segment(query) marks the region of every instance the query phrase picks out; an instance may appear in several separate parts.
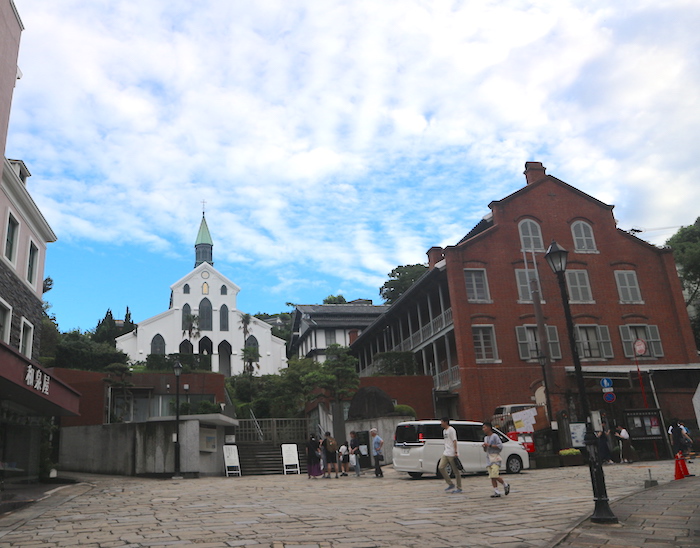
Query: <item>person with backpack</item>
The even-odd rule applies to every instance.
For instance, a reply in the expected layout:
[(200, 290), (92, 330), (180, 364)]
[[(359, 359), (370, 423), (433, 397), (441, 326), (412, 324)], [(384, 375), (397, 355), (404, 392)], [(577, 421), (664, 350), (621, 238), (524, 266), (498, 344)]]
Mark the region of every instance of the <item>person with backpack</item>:
[(322, 444), (325, 453), (327, 466), (327, 472), (324, 476), (325, 479), (330, 479), (332, 466), (335, 468), (335, 478), (339, 478), (339, 473), (337, 456), (338, 452), (338, 445), (336, 440), (331, 436), (330, 432), (326, 432), (324, 440)]

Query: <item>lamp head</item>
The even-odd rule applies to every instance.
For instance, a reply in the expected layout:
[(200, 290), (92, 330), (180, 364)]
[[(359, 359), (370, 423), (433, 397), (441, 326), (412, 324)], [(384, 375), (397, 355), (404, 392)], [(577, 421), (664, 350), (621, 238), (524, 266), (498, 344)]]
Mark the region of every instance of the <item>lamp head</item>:
[(568, 251), (563, 248), (553, 240), (546, 252), (545, 257), (551, 269), (556, 273), (563, 272), (566, 270)]
[(547, 357), (543, 354), (539, 354), (537, 358), (540, 365), (543, 367), (545, 366), (547, 361)]
[(173, 371), (176, 377), (178, 377), (182, 374), (183, 367), (179, 360), (178, 360), (174, 363), (173, 367)]

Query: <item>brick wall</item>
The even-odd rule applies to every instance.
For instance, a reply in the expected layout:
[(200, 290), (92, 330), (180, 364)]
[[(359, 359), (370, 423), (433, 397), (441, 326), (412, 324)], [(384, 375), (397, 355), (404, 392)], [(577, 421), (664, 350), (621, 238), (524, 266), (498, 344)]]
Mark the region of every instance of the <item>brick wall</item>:
[(435, 413), (432, 398), (433, 379), (429, 376), (424, 376), (382, 376), (360, 377), (360, 387), (373, 386), (380, 388), (399, 404), (409, 405), (417, 412), (417, 418), (433, 418)]

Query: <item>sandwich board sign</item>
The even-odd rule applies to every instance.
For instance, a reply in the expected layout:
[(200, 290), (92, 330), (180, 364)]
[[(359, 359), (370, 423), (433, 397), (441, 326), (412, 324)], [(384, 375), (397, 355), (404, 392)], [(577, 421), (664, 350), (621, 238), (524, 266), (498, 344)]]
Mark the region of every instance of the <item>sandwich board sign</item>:
[(224, 456), (226, 477), (228, 477), (231, 475), (235, 475), (242, 476), (240, 465), (238, 450), (236, 445), (223, 445)]
[(300, 474), (300, 468), (297, 448), (297, 444), (282, 444), (281, 447), (284, 471), (285, 476), (288, 472)]

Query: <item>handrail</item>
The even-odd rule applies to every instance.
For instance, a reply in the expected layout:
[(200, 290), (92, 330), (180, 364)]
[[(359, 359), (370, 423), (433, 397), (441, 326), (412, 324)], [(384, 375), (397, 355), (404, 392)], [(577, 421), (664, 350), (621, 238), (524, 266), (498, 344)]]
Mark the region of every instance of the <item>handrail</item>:
[(254, 423), (258, 437), (261, 442), (264, 441), (264, 435), (261, 427), (252, 409), (252, 407), (249, 411), (251, 418), (254, 422)]

